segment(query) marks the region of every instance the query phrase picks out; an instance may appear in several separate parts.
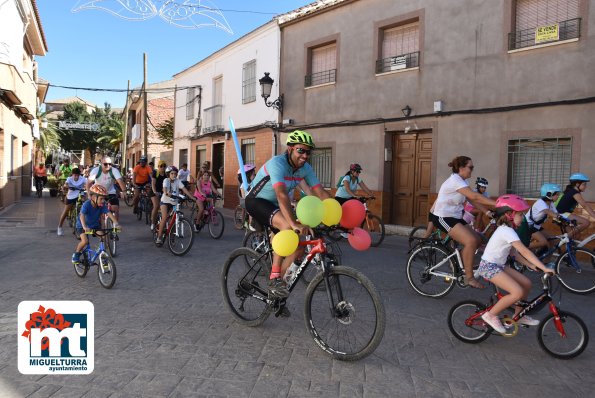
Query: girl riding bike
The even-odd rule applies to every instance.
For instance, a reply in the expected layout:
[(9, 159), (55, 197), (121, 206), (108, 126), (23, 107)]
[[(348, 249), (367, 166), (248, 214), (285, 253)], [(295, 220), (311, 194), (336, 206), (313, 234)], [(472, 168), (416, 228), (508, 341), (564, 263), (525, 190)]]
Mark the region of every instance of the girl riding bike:
[(197, 182), (196, 189), (194, 195), (198, 209), (195, 220), (193, 220), (195, 225), (195, 229), (198, 230), (196, 226), (202, 218), (205, 207), (205, 202), (208, 201), (212, 204), (214, 189), (213, 184), (211, 180), (211, 174), (209, 171), (205, 171)]
[[(590, 180), (588, 176), (582, 173), (574, 173), (569, 177), (570, 183), (556, 203), (556, 209), (560, 214), (573, 212), (578, 204), (588, 213), (590, 217), (595, 218), (595, 211), (590, 207), (582, 196), (582, 192), (586, 191), (587, 184)], [(571, 213), (568, 218), (577, 222), (577, 230), (572, 232), (572, 238), (576, 237), (582, 231), (588, 228), (590, 224), (589, 220), (583, 217)]]
[(168, 218), (168, 214), (173, 205), (176, 203), (172, 196), (179, 196), (180, 191), (185, 193), (190, 198), (192, 195), (185, 187), (183, 183), (177, 178), (178, 170), (175, 166), (166, 167), (165, 173), (167, 177), (163, 183), (163, 190), (160, 202), (161, 215), (162, 215), (158, 228), (157, 240), (154, 242), (158, 245), (163, 244), (163, 232)]
[(337, 187), (337, 191), (334, 198), (341, 204), (357, 196), (355, 193), (359, 185), (369, 197), (373, 197), (373, 194), (362, 180), (360, 176), (363, 167), (356, 163), (350, 165), (350, 169), (341, 179)]
[(533, 250), (540, 249), (548, 249), (551, 245), (548, 240), (551, 236), (543, 230), (542, 224), (546, 221), (548, 216), (554, 218), (558, 216), (558, 211), (557, 211), (554, 203), (557, 199), (561, 191), (561, 187), (558, 184), (547, 183), (542, 185), (540, 192), (540, 198), (533, 205), (525, 217), (528, 224), (531, 241), (529, 249)]
[[(521, 242), (515, 230), (521, 223), (525, 212), (530, 207), (522, 198), (516, 195), (511, 194), (499, 197), (496, 202), (496, 213), (499, 218), (497, 222), (499, 226), (489, 240), (484, 252), (476, 274), (488, 280), (509, 293), (500, 299), (489, 311), (482, 315), (483, 320), (499, 333), (505, 333), (506, 330), (498, 317), (499, 313), (520, 300), (525, 300), (529, 295), (531, 288), (531, 281), (524, 275), (506, 265), (507, 260), (512, 248), (528, 261), (527, 265), (532, 268), (538, 268), (547, 273), (554, 274), (554, 271), (548, 268), (525, 246)], [(526, 315), (517, 321), (522, 324), (534, 326), (540, 322)], [(515, 316), (523, 309), (519, 306), (515, 306)]]

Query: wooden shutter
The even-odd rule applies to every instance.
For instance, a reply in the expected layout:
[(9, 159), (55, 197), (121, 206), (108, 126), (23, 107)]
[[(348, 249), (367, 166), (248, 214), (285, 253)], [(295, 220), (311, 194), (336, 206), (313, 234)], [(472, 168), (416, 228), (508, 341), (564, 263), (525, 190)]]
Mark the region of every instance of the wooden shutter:
[(579, 17), (579, 0), (517, 0), (516, 5), (516, 31), (528, 29), (533, 29), (539, 26), (542, 26), (577, 18)]
[(419, 25), (416, 21), (415, 23), (400, 26), (384, 30), (382, 44), (382, 58), (387, 58), (412, 53), (419, 51)]
[(336, 69), (336, 43), (333, 44), (313, 49), (312, 52), (312, 68), (311, 73), (313, 74), (317, 73)]

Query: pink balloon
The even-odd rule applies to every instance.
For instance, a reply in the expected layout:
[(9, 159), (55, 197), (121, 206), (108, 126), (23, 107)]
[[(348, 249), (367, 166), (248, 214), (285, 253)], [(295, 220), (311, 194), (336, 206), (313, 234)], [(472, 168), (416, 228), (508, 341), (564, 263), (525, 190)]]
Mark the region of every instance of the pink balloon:
[(366, 231), (360, 228), (356, 227), (348, 236), (348, 241), (352, 248), (359, 251), (363, 251), (368, 249), (371, 245), (371, 238), (370, 234)]
[(340, 225), (345, 228), (350, 229), (357, 227), (361, 225), (365, 217), (365, 208), (363, 204), (359, 200), (355, 199), (351, 199), (342, 204), (342, 216), (340, 221)]

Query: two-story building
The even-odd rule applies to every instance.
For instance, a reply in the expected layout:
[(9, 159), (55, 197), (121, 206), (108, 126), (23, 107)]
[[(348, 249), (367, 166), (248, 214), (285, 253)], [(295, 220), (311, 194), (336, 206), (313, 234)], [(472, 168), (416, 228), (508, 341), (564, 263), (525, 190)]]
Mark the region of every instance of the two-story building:
[[(459, 1), (440, 2), (425, 0), (410, 2), (387, 0), (334, 0), (314, 3), (278, 17), (281, 30), (281, 92), (285, 98), (284, 117), (294, 119), (297, 126), (313, 134), (317, 147), (315, 154), (325, 160), (314, 166), (327, 188), (331, 188), (352, 162), (363, 165), (363, 179), (379, 199), (376, 210), (381, 211), (386, 223), (406, 225), (424, 224), (432, 201), (441, 184), (450, 174), (449, 161), (457, 155), (467, 155), (474, 159), (475, 168), (470, 186), (478, 175), (489, 180), (489, 192), (493, 197), (505, 192), (514, 192), (527, 197), (536, 197), (542, 182), (553, 182), (565, 186), (571, 172), (581, 171), (595, 178), (595, 160), (591, 155), (595, 150), (595, 75), (591, 67), (595, 46), (595, 2), (591, 0), (511, 0), (487, 2)], [(595, 189), (585, 192), (586, 200), (595, 201)]]
[(176, 93), (174, 147), (174, 164), (181, 164), (183, 159), (188, 159), (189, 170), (195, 175), (203, 162), (208, 161), (216, 178), (221, 181), (220, 171), (224, 170), (223, 175), (225, 207), (233, 207), (238, 203), (237, 188), (239, 184), (237, 179), (238, 163), (235, 148), (230, 136), (229, 118), (232, 118), (237, 131), (244, 163), (254, 163), (259, 168), (277, 151), (276, 128), (281, 121), (280, 111), (265, 106), (261, 97), (259, 81), (267, 71), (275, 81), (271, 94), (271, 100), (279, 96), (278, 87), (280, 38), (278, 23), (274, 20), (259, 27), (192, 66), (174, 75), (177, 89)]
[[(35, 0), (7, 0), (0, 3), (0, 208), (7, 206), (30, 194), (32, 183), (33, 127), (37, 123), (36, 114), (39, 105), (43, 100), (47, 91), (47, 84), (38, 84), (37, 64), (34, 56), (44, 56), (47, 51), (47, 45)], [(37, 126), (35, 133), (39, 131)]]

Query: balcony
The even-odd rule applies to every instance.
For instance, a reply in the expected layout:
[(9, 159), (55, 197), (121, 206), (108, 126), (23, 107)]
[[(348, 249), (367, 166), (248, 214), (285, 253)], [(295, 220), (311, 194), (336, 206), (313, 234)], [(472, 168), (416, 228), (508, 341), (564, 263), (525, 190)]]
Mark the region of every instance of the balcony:
[(305, 76), (305, 87), (310, 87), (325, 84), (332, 83), (336, 81), (336, 69), (329, 70), (315, 73)]
[(508, 37), (509, 41), (508, 46), (509, 51), (518, 49), (538, 46), (551, 43), (560, 42), (572, 39), (577, 39), (580, 37), (581, 23), (581, 17), (561, 22), (549, 26), (557, 26), (557, 30), (558, 34), (553, 36), (551, 39), (541, 40), (536, 40), (536, 32), (538, 28), (545, 28), (543, 27), (538, 27), (509, 33)]
[(420, 51), (410, 53), (386, 58), (382, 59), (376, 61), (376, 72), (377, 74), (389, 72), (393, 71), (404, 70), (412, 68), (419, 67), (419, 59)]
[(216, 105), (211, 107), (204, 109), (204, 126), (202, 130), (202, 134), (224, 131), (225, 128), (222, 121), (223, 105)]

